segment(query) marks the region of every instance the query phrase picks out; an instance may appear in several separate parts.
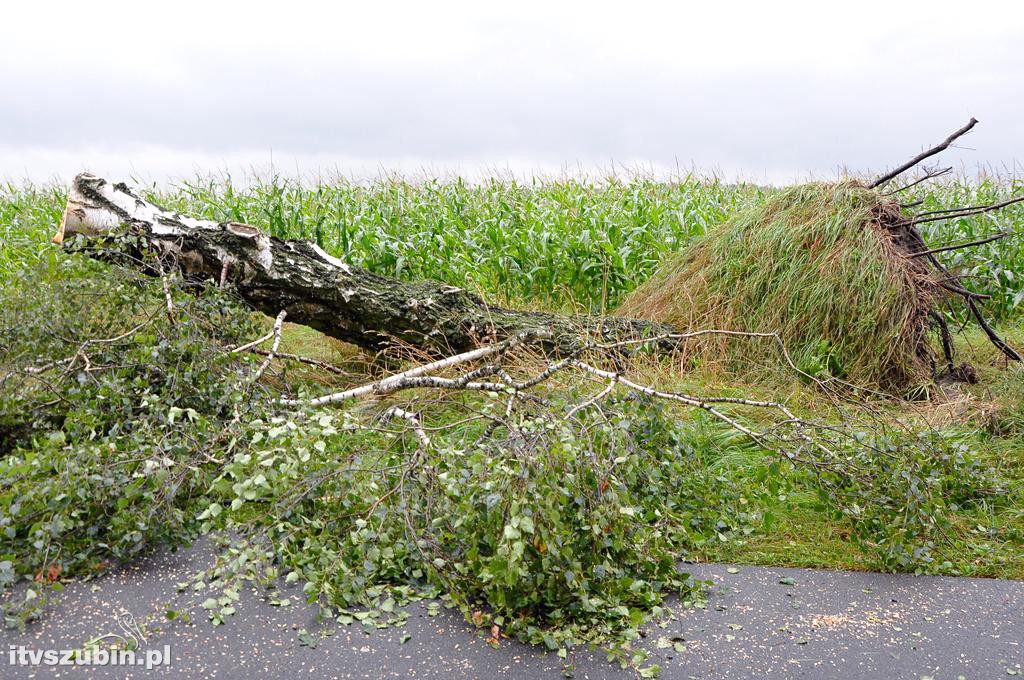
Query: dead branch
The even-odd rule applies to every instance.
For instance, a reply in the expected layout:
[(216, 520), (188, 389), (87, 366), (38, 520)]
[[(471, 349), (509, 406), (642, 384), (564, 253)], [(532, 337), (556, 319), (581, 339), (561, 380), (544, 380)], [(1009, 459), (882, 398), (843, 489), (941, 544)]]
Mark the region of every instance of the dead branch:
[(250, 383), (254, 383), (260, 379), (273, 360), (281, 342), (281, 335), (283, 323), (287, 313), (284, 309), (277, 316), (272, 330), (272, 334), (274, 339), (272, 346), (265, 359), (254, 374), (250, 378)]
[(1009, 359), (1015, 361), (1020, 361), (1024, 360), (1020, 354), (1006, 343), (991, 327), (972, 298), (968, 297), (966, 300), (967, 306), (991, 342)]
[(980, 214), (1001, 209), (1014, 204), (1024, 201), (1024, 196), (1019, 196), (994, 204), (979, 206), (974, 206), (962, 209), (956, 209), (940, 211), (933, 211), (933, 213), (922, 213), (922, 215), (927, 215), (937, 213), (946, 213), (946, 214), (920, 219), (921, 215), (913, 217), (910, 221), (914, 225)]
[[(940, 170), (926, 171), (924, 175), (916, 180), (897, 189), (885, 193), (882, 195), (890, 196), (909, 189), (931, 179), (945, 175), (953, 171), (953, 167), (950, 166)], [(909, 207), (920, 203), (924, 201), (915, 201), (914, 203), (903, 207)]]
[(968, 123), (945, 139), (942, 143), (922, 153), (890, 172), (883, 175), (868, 186), (873, 189), (882, 186), (907, 170), (915, 166), (926, 159), (943, 151), (949, 147), (955, 140), (969, 132), (978, 122), (973, 116)]
[(909, 257), (913, 258), (936, 254), (937, 253), (957, 250), (986, 244), (1004, 238), (1009, 235), (1008, 232), (1000, 232), (988, 237), (968, 242), (939, 247), (924, 251), (912, 253)]
[[(1021, 361), (1022, 357), (999, 336), (989, 325), (975, 302), (975, 298), (983, 297), (982, 296), (949, 283), (940, 283), (941, 286), (959, 294), (964, 298), (968, 308), (990, 340), (1008, 359), (1015, 361)], [(925, 255), (932, 265), (951, 280), (956, 280), (955, 276), (932, 254)], [(915, 228), (911, 232), (917, 236), (920, 246), (926, 247), (922, 238)]]

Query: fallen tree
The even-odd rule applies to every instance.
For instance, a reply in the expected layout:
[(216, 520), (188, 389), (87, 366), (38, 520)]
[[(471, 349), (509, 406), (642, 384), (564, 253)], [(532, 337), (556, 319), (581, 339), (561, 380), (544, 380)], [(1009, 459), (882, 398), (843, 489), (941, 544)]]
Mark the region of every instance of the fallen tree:
[(673, 341), (662, 338), (675, 330), (664, 324), (620, 317), (567, 316), (491, 306), (471, 291), (434, 281), (404, 282), (346, 264), (307, 240), (279, 240), (245, 224), (194, 219), (162, 208), (139, 197), (125, 185), (83, 173), (73, 180), (62, 222), (54, 241), (61, 244), (70, 236), (111, 237), (125, 227), (159, 255), (162, 261), (177, 267), (188, 278), (230, 283), (250, 306), (273, 317), (284, 309), (290, 322), (307, 325), (333, 337), (370, 350), (380, 350), (399, 343), (439, 356), (466, 351), (480, 344), (526, 334), (544, 338), (549, 347), (564, 351), (578, 347), (584, 337), (616, 341), (658, 336), (664, 349), (672, 349)]
[[(830, 399), (793, 409), (756, 386), (746, 394), (713, 385), (657, 385), (642, 363), (616, 361), (611, 342), (560, 358), (541, 357), (518, 336), (381, 378), (340, 373), (344, 391), (313, 399), (321, 383), (285, 381), (287, 356), (278, 354), (285, 313), (279, 313), (270, 333), (261, 334), (253, 316), (216, 286), (186, 287), (181, 276), (147, 281), (137, 270), (94, 266), (84, 258), (65, 257), (60, 278), (39, 267), (27, 271), (23, 282), (0, 289), (0, 329), (12, 329), (0, 354), (0, 425), (21, 424), (0, 456), (0, 514), (9, 566), (0, 572), (0, 593), (16, 575), (34, 595), (12, 601), (4, 612), (10, 626), (36, 617), (61, 578), (88, 575), (132, 559), (153, 546), (184, 544), (201, 531), (226, 539), (212, 570), (196, 575), (190, 597), (218, 624), (232, 615), (238, 589), (301, 580), (305, 598), (339, 623), (400, 624), (404, 601), (445, 593), (476, 626), (489, 626), (494, 645), (507, 635), (555, 648), (599, 643), (627, 665), (644, 663), (633, 644), (638, 626), (673, 592), (689, 598), (695, 585), (677, 565), (703, 545), (739, 540), (762, 523), (746, 499), (783, 494), (814, 492), (879, 568), (906, 571), (940, 564), (948, 518), (975, 497), (1000, 502), (1000, 479), (977, 466), (959, 439), (902, 434), (886, 419)], [(778, 347), (778, 362), (796, 372), (777, 336), (732, 334), (740, 342)], [(246, 354), (262, 342), (269, 348), (259, 361)], [(755, 481), (738, 489), (726, 473)], [(811, 422), (800, 411), (827, 418)]]

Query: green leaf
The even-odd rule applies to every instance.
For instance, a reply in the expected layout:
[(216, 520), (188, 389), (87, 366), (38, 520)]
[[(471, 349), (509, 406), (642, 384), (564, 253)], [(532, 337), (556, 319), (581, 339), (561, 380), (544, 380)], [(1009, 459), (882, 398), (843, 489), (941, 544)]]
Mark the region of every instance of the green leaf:
[(304, 629), (300, 629), (297, 634), (297, 636), (300, 642), (300, 646), (306, 646), (310, 648), (316, 648), (318, 644), (319, 640), (318, 638)]

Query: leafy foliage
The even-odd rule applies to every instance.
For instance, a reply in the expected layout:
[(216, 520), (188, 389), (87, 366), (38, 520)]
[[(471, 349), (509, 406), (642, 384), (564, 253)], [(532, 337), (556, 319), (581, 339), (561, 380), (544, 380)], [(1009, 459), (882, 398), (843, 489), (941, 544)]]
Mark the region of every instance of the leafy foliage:
[(46, 585), (66, 574), (89, 574), (132, 557), (154, 545), (179, 545), (194, 531), (189, 508), (209, 485), (209, 451), (221, 445), (221, 426), (242, 396), (229, 378), (237, 372), (218, 344), (252, 334), (252, 320), (214, 292), (178, 298), (182, 309), (173, 327), (159, 312), (164, 297), (151, 283), (87, 262), (59, 261), (59, 277), (44, 261), (0, 292), (0, 326), (4, 343), (0, 350), (0, 553), (4, 566), (0, 572), (4, 587), (21, 575)]
[(677, 566), (679, 556), (693, 545), (731, 531), (749, 519), (740, 513), (724, 522), (736, 504), (735, 487), (708, 469), (696, 431), (676, 427), (658, 405), (623, 401), (614, 420), (595, 424), (595, 435), (584, 437), (546, 417), (524, 424), (527, 441), (488, 438), (468, 448), (462, 443), (473, 434), (459, 429), (424, 453), (415, 449), (416, 442), (364, 431), (356, 434), (332, 415), (296, 415), (269, 423), (254, 435), (251, 450), (236, 453), (212, 488), (216, 498), (199, 516), (206, 524), (243, 537), (233, 554), (243, 556), (244, 570), (224, 565), (214, 573), (226, 589), (234, 576), (270, 582), (280, 573), (305, 580), (308, 598), (332, 609), (341, 622), (392, 615), (393, 603), (407, 601), (412, 593), (444, 593), (472, 619), (553, 649), (586, 642), (612, 644), (623, 660), (633, 661), (628, 642), (669, 592), (693, 596), (695, 585)]
[(1007, 484), (996, 472), (979, 464), (976, 452), (955, 437), (934, 432), (924, 432), (912, 435), (881, 432), (870, 436), (870, 446), (858, 449), (850, 463), (864, 470), (864, 476), (855, 482), (848, 478), (838, 481), (835, 491), (841, 500), (838, 504), (833, 497), (824, 499), (834, 512), (840, 512), (851, 521), (856, 539), (864, 549), (875, 555), (878, 566), (889, 571), (936, 571), (937, 567), (952, 567), (951, 563), (937, 565), (934, 556), (937, 541), (949, 540), (953, 517), (961, 510), (986, 499), (997, 498), (1006, 492)]

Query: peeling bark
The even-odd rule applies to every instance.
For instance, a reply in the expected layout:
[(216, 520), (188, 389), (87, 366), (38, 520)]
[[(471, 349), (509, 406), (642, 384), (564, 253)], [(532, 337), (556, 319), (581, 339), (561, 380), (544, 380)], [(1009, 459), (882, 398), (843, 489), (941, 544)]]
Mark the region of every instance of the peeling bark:
[[(89, 238), (106, 238), (127, 230), (143, 239), (153, 250), (174, 262), (187, 278), (230, 283), (250, 306), (273, 317), (283, 310), (290, 322), (306, 325), (339, 339), (373, 351), (404, 343), (439, 356), (466, 351), (482, 343), (535, 332), (550, 350), (571, 351), (590, 338), (606, 341), (662, 336), (676, 331), (670, 326), (620, 317), (590, 317), (512, 310), (488, 305), (482, 298), (464, 289), (434, 281), (404, 282), (348, 265), (307, 240), (279, 240), (245, 224), (195, 219), (164, 209), (135, 195), (127, 186), (84, 173), (73, 180), (56, 244), (77, 233)], [(676, 340), (657, 340), (662, 349), (672, 349)]]

